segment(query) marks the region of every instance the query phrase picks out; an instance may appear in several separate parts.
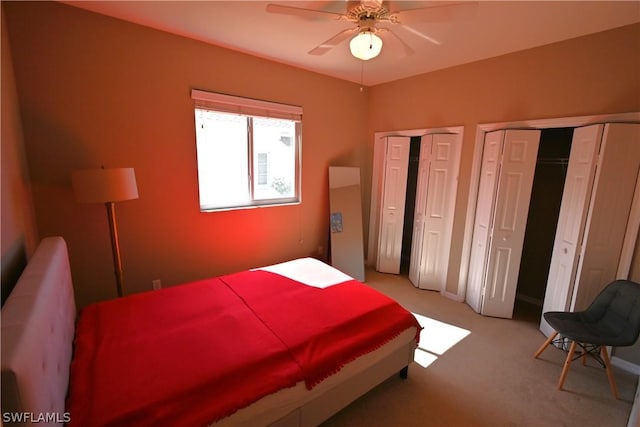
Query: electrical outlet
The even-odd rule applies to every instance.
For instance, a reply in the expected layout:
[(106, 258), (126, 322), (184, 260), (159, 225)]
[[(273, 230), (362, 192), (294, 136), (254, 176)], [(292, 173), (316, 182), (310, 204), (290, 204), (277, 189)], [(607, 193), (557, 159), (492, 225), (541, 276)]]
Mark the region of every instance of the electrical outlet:
[(161, 289), (162, 285), (161, 284), (161, 280), (159, 279), (154, 279), (156, 280), (152, 280), (152, 286), (153, 290), (157, 290)]

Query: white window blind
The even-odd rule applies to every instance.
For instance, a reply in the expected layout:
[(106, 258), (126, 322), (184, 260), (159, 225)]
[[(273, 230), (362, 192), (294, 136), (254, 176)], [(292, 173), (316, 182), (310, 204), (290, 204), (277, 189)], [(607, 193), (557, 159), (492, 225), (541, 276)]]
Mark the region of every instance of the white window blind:
[(191, 96), (194, 101), (196, 108), (208, 109), (216, 111), (253, 116), (285, 119), (297, 121), (302, 121), (302, 107), (254, 99), (238, 97), (229, 95), (192, 89)]

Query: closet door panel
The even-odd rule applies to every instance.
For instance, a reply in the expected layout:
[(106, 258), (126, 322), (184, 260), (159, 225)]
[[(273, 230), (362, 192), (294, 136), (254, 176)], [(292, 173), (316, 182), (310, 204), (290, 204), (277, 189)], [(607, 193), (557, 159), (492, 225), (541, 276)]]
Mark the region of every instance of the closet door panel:
[(423, 289), (445, 291), (446, 285), (454, 214), (461, 147), (460, 135), (452, 134), (435, 134), (431, 146), (431, 158), (429, 170), (427, 201), (426, 208), (424, 212), (424, 233), (419, 285)]
[(508, 130), (505, 134), (504, 150), (495, 201), (495, 215), (487, 263), (486, 286), (482, 307), (482, 314), (497, 317), (510, 318), (512, 317), (529, 206), (540, 137), (540, 130)]
[[(579, 252), (586, 220), (588, 207), (592, 191), (597, 159), (600, 147), (604, 125), (594, 125), (574, 129), (571, 149), (554, 243), (546, 291), (543, 306), (543, 312), (552, 311), (564, 311), (569, 310), (570, 298), (575, 281)], [(539, 329), (548, 337), (553, 330), (542, 317)]]
[(473, 232), (467, 285), (466, 302), (475, 312), (481, 313), (486, 266), (493, 213), (504, 135), (505, 131), (496, 131), (485, 134), (481, 171)]
[(433, 135), (426, 135), (421, 138), (416, 193), (412, 242), (409, 275), (410, 281), (418, 288), (420, 284), (420, 276), (423, 269), (422, 264), (424, 247), (423, 242), (425, 234), (424, 224), (427, 206), (427, 199), (429, 180), (430, 158), (431, 147)]
[(576, 311), (585, 309), (608, 283), (615, 280), (634, 194), (636, 182), (640, 168), (640, 124), (617, 123), (606, 125), (603, 133), (601, 153), (596, 174), (592, 199), (588, 214), (582, 249), (571, 308)]
[(387, 137), (386, 157), (383, 181), (383, 191), (377, 262), (377, 271), (396, 274), (400, 272), (401, 253), (407, 181), (410, 143), (410, 137)]

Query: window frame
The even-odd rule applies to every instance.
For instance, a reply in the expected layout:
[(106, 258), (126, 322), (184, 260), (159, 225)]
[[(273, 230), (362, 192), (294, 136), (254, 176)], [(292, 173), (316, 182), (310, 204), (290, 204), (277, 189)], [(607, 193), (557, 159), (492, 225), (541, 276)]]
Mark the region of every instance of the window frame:
[[(246, 166), (248, 170), (248, 183), (247, 194), (249, 199), (241, 203), (211, 204), (203, 204), (200, 177), (201, 173), (198, 167), (198, 191), (200, 212), (209, 212), (223, 211), (263, 207), (271, 207), (301, 204), (302, 198), (301, 192), (302, 144), (302, 107), (266, 101), (192, 89), (191, 96), (194, 103), (194, 120), (197, 120), (198, 110), (203, 110), (221, 113), (229, 113), (247, 117), (247, 139), (248, 149)], [(295, 126), (294, 145), (294, 183), (293, 196), (264, 199), (256, 199), (254, 179), (259, 175), (259, 171), (254, 171), (253, 117), (272, 119), (281, 119), (293, 121)], [(195, 131), (196, 155), (199, 156), (198, 149), (197, 130)]]

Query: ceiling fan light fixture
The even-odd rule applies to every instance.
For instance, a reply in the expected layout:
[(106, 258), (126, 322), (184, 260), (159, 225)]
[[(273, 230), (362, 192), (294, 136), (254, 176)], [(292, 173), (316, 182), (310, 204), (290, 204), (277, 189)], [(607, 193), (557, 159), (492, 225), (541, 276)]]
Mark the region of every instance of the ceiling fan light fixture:
[(378, 56), (382, 48), (382, 39), (373, 32), (368, 30), (359, 32), (350, 42), (350, 50), (353, 56), (362, 60), (368, 60)]

